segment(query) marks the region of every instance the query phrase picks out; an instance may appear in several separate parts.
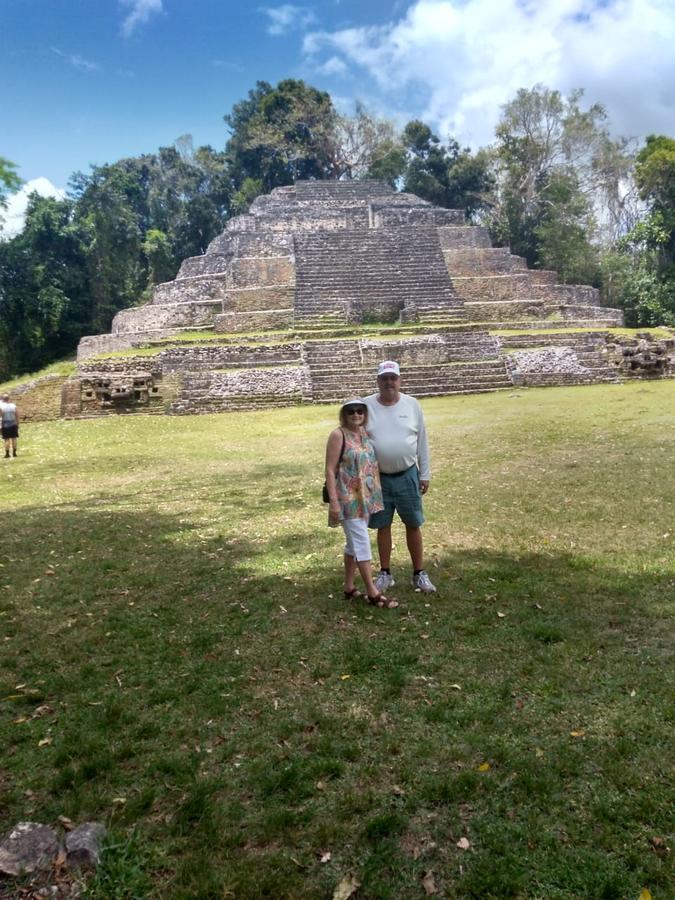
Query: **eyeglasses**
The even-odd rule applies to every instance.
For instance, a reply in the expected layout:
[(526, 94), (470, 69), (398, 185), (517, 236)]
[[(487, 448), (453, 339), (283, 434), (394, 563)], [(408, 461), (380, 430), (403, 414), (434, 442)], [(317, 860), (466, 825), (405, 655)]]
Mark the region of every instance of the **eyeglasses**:
[(346, 415), (365, 415), (366, 411), (364, 407), (353, 407), (345, 409)]

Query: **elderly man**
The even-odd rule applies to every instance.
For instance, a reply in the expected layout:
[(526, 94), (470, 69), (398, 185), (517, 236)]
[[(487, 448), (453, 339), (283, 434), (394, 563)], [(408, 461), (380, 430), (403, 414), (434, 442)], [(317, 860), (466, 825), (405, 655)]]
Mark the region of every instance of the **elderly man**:
[(432, 593), (436, 590), (423, 566), (423, 545), (421, 527), (424, 521), (421, 497), (428, 491), (430, 476), (430, 463), (428, 442), (423, 414), (417, 399), (400, 392), (400, 368), (396, 361), (380, 362), (377, 372), (378, 393), (365, 398), (369, 413), (367, 429), (374, 444), (380, 470), (385, 510), (371, 515), (368, 526), (379, 529), (377, 535), (380, 564), (380, 571), (374, 581), (379, 592), (384, 592), (395, 584), (390, 568), (392, 544), (391, 526), (395, 510), (405, 525), (407, 544), (413, 566), (412, 585), (417, 592)]
[(2, 438), (4, 442), (5, 454), (5, 458), (10, 458), (10, 449), (11, 447), (13, 457), (17, 457), (17, 441), (19, 433), (19, 417), (16, 405), (10, 401), (10, 394), (4, 394), (0, 401), (0, 413)]

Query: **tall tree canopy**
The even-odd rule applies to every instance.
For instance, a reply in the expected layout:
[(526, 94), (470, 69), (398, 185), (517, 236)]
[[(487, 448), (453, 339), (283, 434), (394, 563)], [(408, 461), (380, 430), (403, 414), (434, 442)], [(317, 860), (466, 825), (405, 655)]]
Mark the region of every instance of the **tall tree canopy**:
[(490, 223), (494, 237), (501, 243), (509, 243), (513, 252), (524, 256), (530, 265), (556, 268), (566, 280), (593, 281), (597, 276), (592, 243), (598, 231), (598, 205), (602, 199), (607, 209), (616, 207), (621, 191), (621, 181), (630, 168), (631, 160), (625, 140), (613, 141), (609, 135), (605, 110), (599, 103), (582, 110), (582, 91), (574, 91), (565, 99), (560, 93), (539, 85), (530, 90), (520, 89), (513, 100), (504, 106), (496, 131), (497, 142), (494, 152), (499, 187), (496, 204)]
[(24, 230), (12, 240), (0, 243), (0, 341), (4, 349), (2, 357), (6, 375), (14, 371), (35, 369), (70, 352), (90, 321), (90, 287), (87, 274), (87, 258), (88, 236), (86, 228), (75, 220), (73, 201), (41, 197), (34, 192), (29, 198)]
[(278, 186), (292, 184), (295, 179), (323, 179), (335, 176), (334, 168), (338, 117), (329, 94), (307, 85), (301, 80), (288, 79), (280, 82), (274, 89), (268, 82), (259, 81), (245, 100), (238, 102), (224, 119), (230, 131), (226, 151), (232, 179), (236, 188), (241, 189), (247, 181), (260, 183), (261, 192), (267, 192)]
[[(17, 166), (6, 158), (0, 156), (0, 212), (5, 209), (7, 204), (6, 197), (7, 193), (18, 190), (21, 184), (21, 180), (16, 173)], [(0, 228), (1, 230), (3, 220), (0, 214)]]
[(396, 141), (382, 145), (380, 154), (375, 157), (370, 167), (369, 175), (386, 181), (433, 203), (446, 208), (464, 209), (470, 217), (486, 206), (494, 184), (490, 171), (488, 155), (483, 152), (472, 154), (468, 148), (462, 149), (452, 137), (445, 146), (426, 124), (419, 120), (411, 120)]

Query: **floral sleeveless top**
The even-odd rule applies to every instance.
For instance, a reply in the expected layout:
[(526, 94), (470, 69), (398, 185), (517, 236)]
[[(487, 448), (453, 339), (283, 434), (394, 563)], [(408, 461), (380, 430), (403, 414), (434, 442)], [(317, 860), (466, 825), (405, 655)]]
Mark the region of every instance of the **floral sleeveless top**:
[(384, 508), (378, 467), (373, 445), (364, 428), (360, 428), (359, 434), (347, 429), (341, 429), (345, 439), (344, 450), (336, 477), (337, 495), (341, 505), (342, 519), (366, 518)]

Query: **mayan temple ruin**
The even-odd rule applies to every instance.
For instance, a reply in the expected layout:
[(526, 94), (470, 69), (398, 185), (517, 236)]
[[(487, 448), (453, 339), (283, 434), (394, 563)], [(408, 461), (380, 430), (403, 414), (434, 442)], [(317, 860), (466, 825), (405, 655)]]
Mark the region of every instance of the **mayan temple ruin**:
[(401, 361), (403, 389), (419, 397), (496, 390), (514, 387), (609, 382), (637, 376), (661, 377), (673, 373), (675, 347), (672, 337), (615, 331), (623, 322), (621, 311), (602, 307), (596, 288), (560, 284), (554, 272), (528, 270), (522, 259), (491, 245), (485, 228), (466, 224), (462, 211), (443, 209), (374, 181), (340, 182), (303, 181), (255, 199), (248, 213), (231, 219), (203, 256), (185, 259), (175, 280), (155, 286), (150, 303), (117, 313), (110, 334), (82, 338), (79, 346), (77, 372), (61, 385), (61, 415), (71, 417), (133, 412), (187, 414), (303, 403), (332, 402), (374, 390), (375, 362), (389, 357)]

